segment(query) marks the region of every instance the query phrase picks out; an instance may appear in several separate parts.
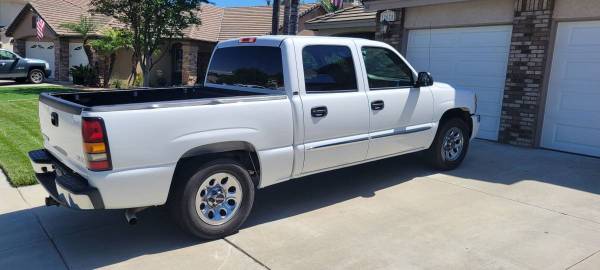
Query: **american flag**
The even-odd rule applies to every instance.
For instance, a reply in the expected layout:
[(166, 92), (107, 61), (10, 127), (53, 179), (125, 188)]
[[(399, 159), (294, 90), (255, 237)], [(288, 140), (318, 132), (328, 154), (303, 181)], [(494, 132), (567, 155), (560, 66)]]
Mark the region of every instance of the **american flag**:
[(339, 9), (341, 9), (343, 6), (343, 0), (331, 0), (331, 3)]
[(38, 15), (36, 25), (37, 37), (38, 41), (42, 40), (44, 36), (45, 25), (45, 21), (40, 17)]

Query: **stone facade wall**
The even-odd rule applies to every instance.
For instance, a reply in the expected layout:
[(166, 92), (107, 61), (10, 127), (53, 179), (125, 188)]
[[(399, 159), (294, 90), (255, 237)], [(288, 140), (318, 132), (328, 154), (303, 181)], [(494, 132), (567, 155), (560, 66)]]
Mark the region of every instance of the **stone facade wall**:
[(395, 9), (395, 21), (391, 22), (388, 22), (386, 27), (381, 21), (381, 13), (385, 11), (381, 10), (377, 12), (376, 21), (376, 27), (375, 40), (384, 42), (389, 44), (397, 50), (401, 52), (403, 51), (403, 41), (405, 29), (404, 25), (405, 13), (405, 9)]
[(513, 21), (513, 30), (509, 55), (507, 74), (502, 109), (499, 138), (499, 142), (531, 147), (535, 146), (537, 127), (543, 117), (539, 114), (545, 74), (546, 62), (548, 58), (548, 49), (551, 29), (554, 0), (515, 0), (515, 15)]
[(54, 76), (55, 80), (62, 81), (69, 81), (69, 40), (66, 38), (60, 38), (54, 41), (54, 47), (55, 59), (55, 67), (53, 67)]
[(182, 65), (182, 79), (181, 81), (183, 85), (193, 85), (197, 83), (198, 79), (197, 60), (198, 62), (198, 45), (194, 44), (183, 44), (182, 47), (183, 58)]
[(23, 57), (25, 57), (26, 51), (26, 45), (25, 40), (21, 39), (16, 39), (15, 41), (14, 39), (13, 50), (13, 51)]

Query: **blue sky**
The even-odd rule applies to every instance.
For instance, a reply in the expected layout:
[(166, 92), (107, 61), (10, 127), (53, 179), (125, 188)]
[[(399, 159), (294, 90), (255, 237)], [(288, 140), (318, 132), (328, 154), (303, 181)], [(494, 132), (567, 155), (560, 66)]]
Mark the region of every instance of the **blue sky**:
[[(217, 5), (218, 6), (224, 7), (239, 6), (251, 6), (266, 5), (266, 0), (208, 0), (211, 2)], [(317, 1), (315, 0), (304, 0), (305, 3), (311, 3)], [(273, 0), (270, 1), (273, 2)]]

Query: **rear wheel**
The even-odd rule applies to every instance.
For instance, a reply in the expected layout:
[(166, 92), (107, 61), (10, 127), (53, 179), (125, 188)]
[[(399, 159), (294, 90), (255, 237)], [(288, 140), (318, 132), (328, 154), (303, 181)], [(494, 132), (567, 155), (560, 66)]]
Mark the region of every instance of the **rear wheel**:
[(186, 231), (198, 237), (206, 239), (217, 239), (235, 233), (241, 226), (249, 215), (254, 199), (254, 185), (246, 169), (234, 160), (223, 159), (210, 162), (186, 175), (192, 175), (187, 179), (182, 179), (175, 188), (170, 203), (170, 210), (177, 223)]
[(43, 82), (44, 80), (45, 75), (43, 71), (38, 69), (32, 69), (28, 74), (28, 81), (33, 84), (39, 84)]
[(469, 129), (466, 122), (459, 118), (451, 118), (441, 124), (431, 147), (426, 152), (429, 161), (434, 168), (442, 170), (449, 170), (454, 169), (461, 164), (468, 150), (470, 140)]

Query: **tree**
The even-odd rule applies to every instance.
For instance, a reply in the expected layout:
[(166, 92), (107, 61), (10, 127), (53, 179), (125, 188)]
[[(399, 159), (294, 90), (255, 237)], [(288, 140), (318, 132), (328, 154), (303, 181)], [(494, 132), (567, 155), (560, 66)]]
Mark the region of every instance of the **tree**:
[(320, 0), (321, 7), (322, 6), (325, 10), (326, 12), (331, 13), (336, 11), (340, 9), (330, 1), (332, 0)]
[(117, 50), (125, 48), (131, 48), (132, 40), (132, 35), (130, 31), (126, 29), (108, 29), (102, 33), (102, 37), (91, 41), (90, 43), (93, 49), (104, 58), (104, 63), (100, 69), (99, 69), (103, 79), (103, 87), (107, 89), (110, 85), (110, 79), (113, 72), (115, 61), (116, 63)]
[(94, 69), (94, 56), (93, 51), (90, 44), (90, 36), (95, 33), (97, 28), (97, 24), (89, 17), (85, 16), (81, 16), (79, 22), (73, 23), (65, 23), (58, 25), (62, 28), (67, 29), (78, 34), (82, 36), (83, 40), (83, 45), (84, 51), (88, 59), (90, 66)]
[(163, 55), (170, 50), (160, 48), (170, 45), (170, 41), (174, 39), (183, 37), (183, 30), (192, 25), (201, 23), (198, 16), (199, 9), (202, 2), (209, 2), (206, 0), (91, 0), (91, 12), (98, 13), (111, 17), (128, 26), (132, 34), (132, 44), (135, 66), (139, 63), (142, 69), (144, 86), (149, 86), (150, 78), (150, 73), (154, 66)]

